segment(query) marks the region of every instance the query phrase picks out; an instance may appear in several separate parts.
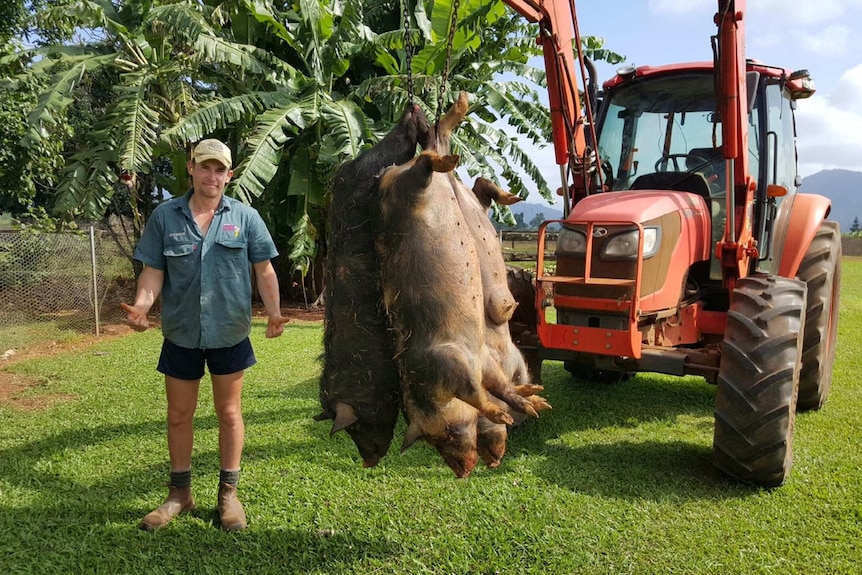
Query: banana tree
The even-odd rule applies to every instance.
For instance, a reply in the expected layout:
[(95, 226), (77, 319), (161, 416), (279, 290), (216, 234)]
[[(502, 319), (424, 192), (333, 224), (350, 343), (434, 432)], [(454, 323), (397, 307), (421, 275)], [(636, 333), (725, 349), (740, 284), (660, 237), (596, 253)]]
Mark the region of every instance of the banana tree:
[[(86, 75), (107, 67), (118, 75), (114, 96), (61, 173), (55, 209), (97, 218), (104, 212), (118, 188), (128, 187), (133, 208), (140, 202), (138, 181), (148, 181), (175, 194), (184, 191), (186, 147), (204, 137), (215, 135), (229, 142), (239, 163), (227, 192), (259, 208), (293, 270), (306, 274), (318, 260), (330, 178), (339, 165), (385, 135), (412, 98), (433, 118), (463, 89), (471, 94), (472, 109), (468, 120), (452, 141), (467, 171), (495, 179), (524, 196), (528, 190), (523, 174), (543, 196), (550, 197), (548, 186), (532, 159), (511, 135), (512, 130), (537, 143), (548, 142), (548, 114), (535, 89), (544, 82), (544, 73), (529, 64), (537, 54), (534, 28), (512, 15), (500, 0), (420, 0), (407, 6), (408, 31), (403, 28), (405, 5), (393, 1), (329, 0), (129, 0), (116, 7), (108, 0), (62, 0), (39, 15), (94, 32), (96, 39), (79, 46), (55, 45), (38, 49), (27, 74), (51, 74), (51, 83), (29, 116), (32, 128), (24, 140), (35, 147), (46, 138), (46, 130), (72, 105), (71, 90)], [(174, 165), (167, 173), (154, 170), (156, 164)], [(459, 8), (454, 30), (452, 14), (457, 3)]]
[[(179, 167), (185, 163), (186, 151), (163, 136), (165, 131), (218, 95), (224, 77), (236, 78), (249, 70), (255, 73), (270, 68), (266, 52), (226, 40), (197, 2), (154, 2), (143, 0), (122, 3), (118, 9), (110, 0), (73, 0), (53, 4), (37, 15), (46, 22), (57, 21), (92, 33), (96, 39), (81, 45), (49, 45), (24, 51), (18, 56), (32, 62), (20, 76), (9, 79), (9, 87), (30, 77), (51, 77), (48, 86), (29, 115), (30, 129), (21, 142), (37, 148), (49, 137), (49, 128), (61, 121), (74, 103), (72, 93), (85, 77), (110, 68), (118, 79), (114, 91), (102, 114), (95, 118), (89, 133), (77, 135), (79, 143), (59, 176), (54, 211), (96, 219), (103, 215), (120, 185), (128, 188), (133, 213), (139, 215), (138, 176), (152, 174), (155, 185), (175, 193), (185, 188), (184, 168), (165, 174), (153, 173), (153, 166), (159, 159)], [(251, 99), (235, 110), (231, 118), (255, 115), (263, 110), (263, 104)]]

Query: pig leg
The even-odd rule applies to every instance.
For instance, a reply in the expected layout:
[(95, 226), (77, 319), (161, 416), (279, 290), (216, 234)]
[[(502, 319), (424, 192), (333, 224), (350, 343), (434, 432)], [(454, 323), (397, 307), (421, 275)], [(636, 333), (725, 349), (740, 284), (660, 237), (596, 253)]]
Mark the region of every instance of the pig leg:
[(525, 362), (517, 347), (512, 342), (510, 350), (510, 359), (513, 357), (517, 365), (514, 370), (504, 369), (504, 373), (515, 373), (512, 379), (515, 384), (514, 389), (517, 394), (528, 399), (538, 411), (546, 410), (551, 408), (550, 404), (543, 398), (536, 395), (544, 390), (544, 386), (530, 383), (529, 372)]
[(467, 113), (469, 105), (468, 100), (467, 93), (462, 91), (459, 95), (457, 99), (435, 127), (435, 132), (430, 144), (439, 154), (448, 154), (450, 151), (450, 146), (451, 134), (454, 128), (463, 120)]
[(431, 349), (429, 353), (433, 360), (440, 368), (441, 377), (448, 379), (445, 384), (452, 395), (474, 407), (484, 416), (495, 423), (509, 424), (513, 423), (512, 417), (502, 408), (491, 401), (480, 379), (483, 371), (475, 368), (475, 360), (471, 360), (460, 346), (453, 344), (442, 344)]
[[(546, 399), (536, 395), (544, 390), (543, 386), (530, 383), (529, 374), (526, 364), (517, 348), (512, 344), (513, 351), (509, 358), (514, 357), (517, 362), (517, 366), (514, 371), (515, 375), (512, 379), (514, 383), (513, 388), (515, 393), (529, 401), (532, 406), (537, 412), (551, 409), (551, 406)], [(504, 374), (513, 373), (509, 370), (504, 370)], [(526, 413), (531, 413), (528, 409)]]
[(391, 190), (395, 192), (409, 192), (415, 194), (421, 193), (428, 187), (433, 172), (451, 172), (458, 165), (459, 155), (446, 155), (442, 156), (431, 150), (424, 151), (412, 161), (386, 170), (381, 177), (380, 186), (382, 190)]
[(538, 417), (538, 414), (529, 399), (519, 394), (515, 387), (503, 372), (497, 360), (495, 360), (491, 353), (485, 353), (484, 357), (482, 375), (482, 384), (490, 393), (503, 401), (516, 411), (529, 415), (533, 417)]

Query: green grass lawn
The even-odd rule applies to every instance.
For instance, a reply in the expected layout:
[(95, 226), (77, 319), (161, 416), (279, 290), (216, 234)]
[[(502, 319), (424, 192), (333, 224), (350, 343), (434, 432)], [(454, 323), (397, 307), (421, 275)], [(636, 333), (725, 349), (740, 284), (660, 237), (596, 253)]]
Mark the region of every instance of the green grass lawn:
[(161, 377), (154, 369), (161, 339), (157, 331), (126, 336), (66, 355), (8, 365), (5, 377), (30, 388), (0, 405), (0, 562), (3, 573), (174, 573), (465, 574), (469, 573), (810, 574), (856, 574), (862, 561), (862, 449), (862, 384), (859, 379), (862, 329), (862, 260), (845, 260), (840, 331), (831, 397), (822, 410), (798, 416), (794, 440), (795, 466), (785, 485), (772, 491), (746, 486), (725, 478), (711, 466), (714, 388), (699, 379), (641, 374), (622, 384), (604, 385), (573, 381), (556, 361), (544, 365), (545, 395), (555, 408), (513, 431), (503, 465), (494, 470), (478, 467), (467, 480), (456, 479), (434, 450), (422, 443), (399, 455), (403, 425), (397, 430), (393, 448), (377, 467), (366, 470), (346, 433), (328, 437), (329, 424), (315, 421), (322, 327), (312, 323), (291, 323), (281, 339), (265, 340), (263, 323), (256, 323), (252, 337), (260, 363), (248, 371), (244, 399), (247, 439), (239, 492), (251, 522), (247, 531), (231, 534), (220, 531), (214, 510), (218, 475), (217, 428), (208, 385), (202, 385), (193, 466), (197, 511), (152, 534), (136, 529), (140, 518), (163, 500), (168, 469), (165, 436), (165, 403)]

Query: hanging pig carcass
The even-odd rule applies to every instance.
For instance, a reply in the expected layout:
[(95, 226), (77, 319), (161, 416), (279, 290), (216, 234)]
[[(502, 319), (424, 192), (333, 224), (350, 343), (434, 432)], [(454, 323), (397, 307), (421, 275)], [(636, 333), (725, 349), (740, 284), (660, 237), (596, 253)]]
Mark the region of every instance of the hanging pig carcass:
[(320, 382), (320, 401), (323, 411), (316, 419), (333, 419), (331, 434), (344, 429), (353, 440), (366, 467), (376, 465), (388, 450), (400, 410), (400, 392), (398, 371), (393, 358), (393, 342), (383, 307), (379, 268), (374, 247), (373, 216), (379, 208), (379, 176), (386, 167), (406, 162), (415, 156), (417, 145), (427, 146), (428, 124), (424, 114), (418, 106), (410, 105), (397, 126), (376, 145), (340, 167), (333, 181), (331, 202), (327, 223), (327, 258), (325, 264), (325, 313), (323, 367)]
[(484, 386), (511, 405), (519, 405), (518, 411), (533, 416), (540, 410), (549, 409), (550, 405), (542, 398), (534, 394), (542, 391), (543, 387), (531, 383), (526, 363), (521, 353), (511, 338), (508, 323), (518, 305), (508, 287), (507, 272), (500, 242), (487, 213), (493, 198), (499, 203), (512, 204), (521, 199), (502, 190), (491, 182), (483, 178), (478, 178), (472, 191), (455, 177), (450, 174), (454, 192), (465, 223), (474, 239), (480, 259), (480, 268), (486, 318), (485, 327), (485, 341), (496, 361), (489, 363), (484, 379)]
[[(401, 376), (402, 399), (408, 424), (402, 450), (421, 437), (434, 446), (457, 475), (463, 478), (471, 472), (478, 458), (479, 443), (497, 464), (501, 456), (494, 453), (501, 440), (500, 427), (514, 422), (510, 410), (536, 412), (531, 402), (508, 390), (500, 396), (506, 403), (500, 402), (485, 388), (485, 378), (492, 371), (502, 372), (485, 341), (486, 316), (479, 257), (476, 245), (459, 206), (449, 174), (457, 164), (457, 156), (438, 155), (437, 150), (448, 150), (450, 130), (464, 117), (467, 107), (464, 97), (458, 101), (440, 123), (430, 149), (411, 162), (388, 170), (381, 178), (381, 202), (377, 241), (385, 305), (396, 339), (396, 358)], [(480, 417), (487, 418), (489, 425), (479, 425)], [(485, 435), (477, 443), (477, 434)]]
[(381, 179), (381, 208), (377, 241), (385, 306), (395, 335), (396, 356), (401, 378), (402, 401), (409, 424), (404, 443), (404, 449), (421, 437), (433, 445), (459, 478), (469, 475), (478, 458), (476, 444), (477, 410), (496, 423), (513, 423), (507, 411), (491, 401), (482, 385), (482, 371), (487, 353), (484, 343), (484, 313), (478, 258), (472, 238), (464, 225), (446, 173), (456, 167), (457, 156), (439, 156), (433, 151), (424, 151), (412, 162), (386, 171)]
[[(455, 193), (465, 221), (473, 236), (479, 254), (486, 318), (485, 342), (496, 361), (490, 363), (483, 377), (483, 384), (495, 395), (508, 398), (508, 403), (521, 402), (521, 409), (510, 411), (516, 423), (520, 423), (528, 415), (536, 416), (538, 412), (552, 408), (546, 400), (536, 394), (543, 390), (542, 386), (533, 384), (523, 356), (511, 338), (508, 323), (517, 307), (517, 303), (509, 289), (506, 268), (501, 245), (495, 229), (487, 215), (493, 200), (502, 205), (512, 205), (522, 199), (502, 190), (490, 181), (480, 177), (475, 181), (472, 192), (452, 175)], [(498, 466), (505, 452), (508, 431), (506, 427), (486, 420), (480, 416), (479, 423), (479, 454), (488, 467)]]

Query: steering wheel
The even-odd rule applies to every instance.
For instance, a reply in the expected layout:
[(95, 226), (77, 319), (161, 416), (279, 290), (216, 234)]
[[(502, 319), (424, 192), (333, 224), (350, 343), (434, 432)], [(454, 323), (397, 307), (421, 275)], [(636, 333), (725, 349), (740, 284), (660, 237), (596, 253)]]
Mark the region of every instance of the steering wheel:
[(673, 171), (678, 172), (685, 171), (685, 166), (680, 170), (680, 160), (684, 160), (688, 157), (688, 153), (676, 153), (674, 154), (662, 155), (657, 161), (655, 165), (655, 172), (668, 172), (669, 164), (673, 164)]
[(608, 189), (614, 189), (614, 179), (613, 168), (609, 160), (605, 159), (601, 161), (600, 166), (604, 175), (605, 184)]
[(686, 161), (687, 170), (691, 172), (702, 172), (706, 178), (714, 174), (714, 160), (712, 159), (696, 153), (692, 153), (688, 157)]

